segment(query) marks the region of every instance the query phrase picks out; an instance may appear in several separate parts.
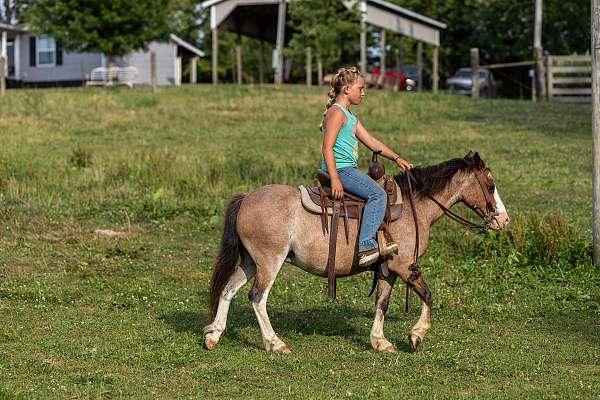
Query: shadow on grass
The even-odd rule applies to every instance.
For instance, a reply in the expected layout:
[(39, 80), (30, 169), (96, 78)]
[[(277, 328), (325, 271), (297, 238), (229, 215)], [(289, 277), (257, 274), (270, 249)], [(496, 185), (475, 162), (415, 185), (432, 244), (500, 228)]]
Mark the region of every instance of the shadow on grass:
[[(337, 304), (332, 306), (314, 307), (301, 310), (291, 309), (269, 309), (270, 320), (274, 329), (282, 338), (290, 334), (317, 335), (332, 337), (337, 337), (342, 340), (348, 340), (366, 349), (370, 349), (369, 334), (374, 311), (368, 311), (361, 309)], [(255, 329), (259, 328), (253, 309), (248, 306), (239, 306), (231, 308), (227, 324), (227, 329), (225, 335), (246, 345), (261, 349), (263, 347), (256, 342), (249, 342), (241, 331), (248, 328)], [(177, 332), (190, 332), (198, 337), (199, 342), (203, 342), (203, 327), (209, 322), (205, 314), (199, 312), (181, 311), (170, 312), (159, 317)], [(410, 348), (406, 342), (395, 342), (401, 352), (411, 352)], [(370, 321), (365, 325), (361, 320)]]
[(598, 314), (587, 310), (583, 311), (571, 311), (563, 313), (549, 313), (544, 317), (543, 321), (536, 324), (537, 328), (549, 336), (557, 336), (574, 343), (579, 343), (596, 347), (600, 346), (600, 324)]

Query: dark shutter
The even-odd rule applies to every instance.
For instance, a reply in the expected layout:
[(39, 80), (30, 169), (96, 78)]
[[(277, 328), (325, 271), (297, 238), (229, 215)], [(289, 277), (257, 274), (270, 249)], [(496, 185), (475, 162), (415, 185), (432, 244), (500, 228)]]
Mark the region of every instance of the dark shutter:
[(62, 45), (60, 41), (56, 41), (56, 65), (63, 65), (63, 54)]
[(31, 68), (36, 66), (36, 37), (34, 36), (30, 36), (29, 45), (29, 50), (30, 64)]

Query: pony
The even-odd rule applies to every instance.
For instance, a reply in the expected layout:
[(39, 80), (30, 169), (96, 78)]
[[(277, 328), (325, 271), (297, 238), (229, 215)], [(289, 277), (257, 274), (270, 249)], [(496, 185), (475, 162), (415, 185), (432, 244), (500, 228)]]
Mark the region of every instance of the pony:
[[(234, 195), (227, 208), (220, 250), (213, 269), (209, 296), (210, 324), (204, 328), (204, 346), (210, 350), (215, 348), (225, 328), (230, 302), (237, 292), (254, 276), (254, 281), (249, 292), (249, 298), (258, 320), (265, 349), (274, 352), (287, 353), (291, 350), (275, 333), (267, 313), (267, 301), (270, 290), (284, 262), (288, 262), (314, 275), (327, 278), (328, 239), (323, 236), (319, 215), (304, 210), (297, 187), (273, 184), (261, 187), (250, 193)], [(394, 176), (402, 192), (403, 198), (412, 202), (411, 207), (405, 207), (400, 218), (389, 225), (389, 232), (398, 239), (399, 250), (388, 262), (389, 274), (376, 276), (375, 316), (370, 335), (370, 342), (373, 349), (384, 352), (396, 352), (396, 347), (384, 336), (384, 320), (393, 286), (398, 276), (416, 292), (422, 301), (421, 316), (408, 334), (409, 346), (416, 351), (431, 326), (430, 317), (432, 302), (432, 293), (421, 275), (414, 273), (413, 266), (427, 251), (431, 226), (458, 203), (463, 203), (486, 221), (486, 226), (496, 230), (503, 230), (508, 226), (510, 219), (495, 184), (491, 171), (477, 153), (469, 152), (465, 157), (452, 159), (435, 165), (414, 167), (411, 171), (414, 181), (414, 193), (409, 194), (409, 181), (401, 174)], [(359, 267), (357, 258), (358, 220), (350, 219), (348, 244), (343, 238), (344, 232), (338, 232), (335, 266), (335, 277), (348, 277), (371, 269), (371, 267)]]

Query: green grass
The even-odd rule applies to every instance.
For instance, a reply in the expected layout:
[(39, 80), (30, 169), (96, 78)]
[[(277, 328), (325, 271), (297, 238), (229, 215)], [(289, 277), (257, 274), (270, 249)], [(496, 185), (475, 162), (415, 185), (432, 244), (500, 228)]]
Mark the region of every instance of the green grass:
[[(403, 286), (397, 284), (386, 319), (385, 334), (401, 350), (396, 355), (381, 354), (370, 350), (369, 333), (374, 314), (373, 299), (367, 297), (371, 276), (366, 274), (338, 281), (338, 301), (326, 301), (326, 281), (285, 265), (270, 296), (269, 310), (274, 328), (294, 352), (289, 356), (264, 353), (257, 323), (243, 288), (232, 304), (228, 328), (215, 352), (203, 350), (201, 327), (206, 324), (206, 297), (212, 263), (218, 248), (223, 210), (231, 194), (271, 183), (310, 184), (320, 156), (319, 126), (326, 91), (298, 87), (202, 86), (158, 91), (81, 90), (11, 91), (0, 103), (0, 398), (411, 398), (595, 398), (600, 396), (600, 269), (591, 265), (591, 119), (589, 106), (546, 104), (500, 100), (473, 100), (456, 96), (368, 91), (366, 102), (354, 111), (372, 132), (414, 164), (432, 164), (477, 150), (492, 169), (498, 188), (516, 223), (507, 233), (474, 234), (451, 222), (442, 221), (434, 228), (432, 248), (422, 261), (423, 274), (434, 294), (433, 326), (417, 354), (410, 354), (404, 338), (418, 317), (417, 301), (408, 316), (403, 315)], [(93, 236), (96, 228), (128, 231), (126, 238), (110, 240)], [(361, 154), (364, 168), (369, 156), (363, 147)]]

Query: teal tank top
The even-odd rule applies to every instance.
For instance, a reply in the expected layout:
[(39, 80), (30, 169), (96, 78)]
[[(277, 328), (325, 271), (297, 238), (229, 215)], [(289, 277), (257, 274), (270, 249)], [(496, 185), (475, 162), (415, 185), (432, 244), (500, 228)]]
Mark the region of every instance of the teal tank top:
[[(336, 106), (346, 115), (347, 120), (340, 130), (333, 148), (334, 156), (337, 169), (348, 167), (358, 168), (358, 141), (356, 137), (357, 118), (338, 102), (333, 105)], [(328, 172), (326, 164), (323, 159), (321, 162), (321, 170)]]

